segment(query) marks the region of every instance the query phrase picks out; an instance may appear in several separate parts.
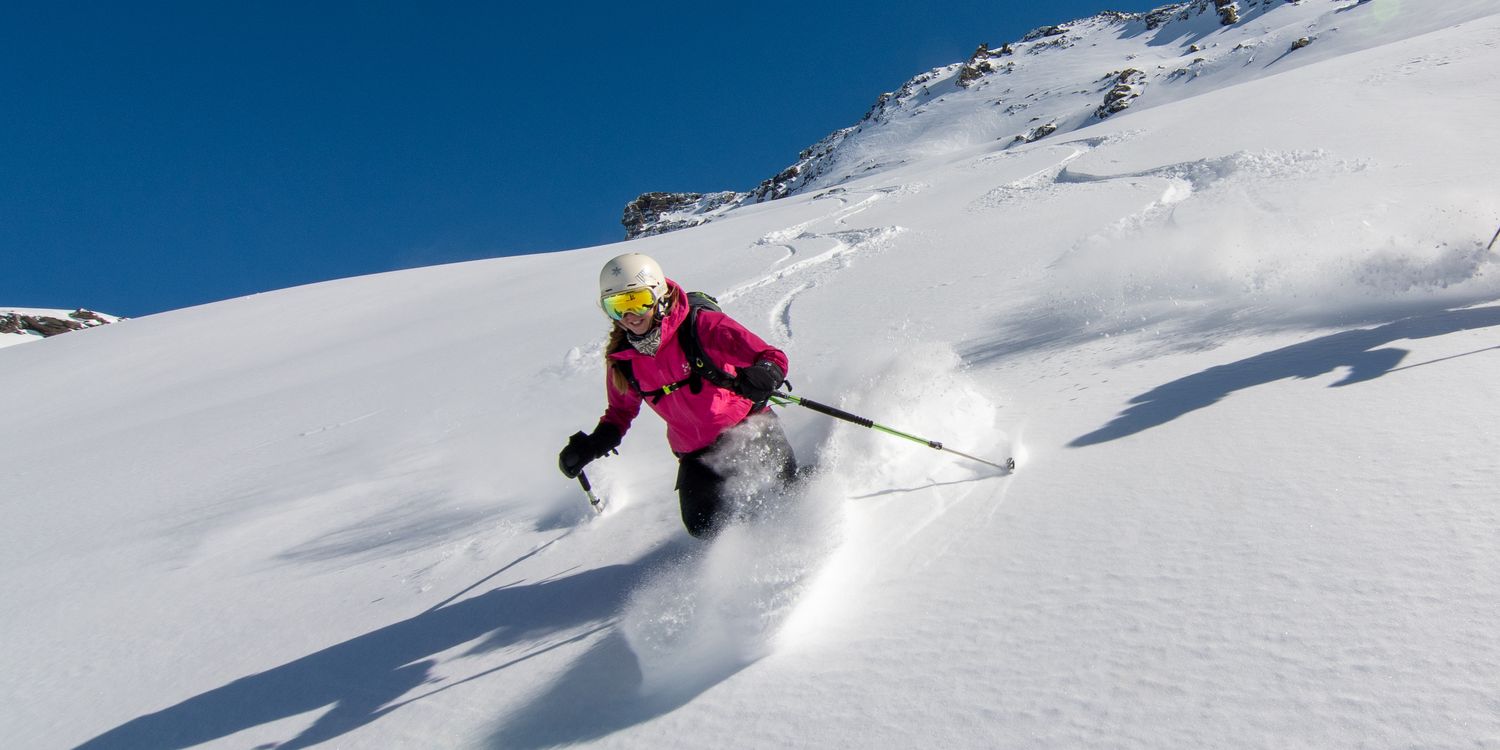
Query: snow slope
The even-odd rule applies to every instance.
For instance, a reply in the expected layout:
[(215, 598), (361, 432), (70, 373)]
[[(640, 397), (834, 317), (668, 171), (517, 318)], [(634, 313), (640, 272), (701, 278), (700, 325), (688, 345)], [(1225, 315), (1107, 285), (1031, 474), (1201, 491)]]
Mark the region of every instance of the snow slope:
[[(19, 748), (551, 747), (1486, 747), (1500, 744), (1500, 505), (1496, 499), (1500, 274), (1484, 246), (1500, 221), (1493, 71), (1500, 68), (1500, 2), (1372, 2), (1358, 8), (1311, 0), (1264, 14), (1309, 12), (1341, 29), (1309, 64), (1140, 110), (1034, 144), (972, 143), (805, 195), (739, 209), (712, 224), (624, 244), (335, 281), (159, 315), (0, 352), (0, 390), (8, 394), (0, 440), (1, 737)], [(944, 454), (798, 410), (782, 411), (794, 444), (819, 472), (768, 519), (701, 545), (681, 531), (672, 494), (673, 467), (658, 420), (643, 414), (616, 456), (589, 468), (610, 509), (596, 518), (554, 463), (565, 436), (598, 419), (604, 322), (591, 301), (598, 266), (626, 248), (652, 254), (685, 286), (717, 292), (726, 310), (789, 351), (797, 392), (984, 456), (1018, 455), (1021, 471), (1003, 478)]]

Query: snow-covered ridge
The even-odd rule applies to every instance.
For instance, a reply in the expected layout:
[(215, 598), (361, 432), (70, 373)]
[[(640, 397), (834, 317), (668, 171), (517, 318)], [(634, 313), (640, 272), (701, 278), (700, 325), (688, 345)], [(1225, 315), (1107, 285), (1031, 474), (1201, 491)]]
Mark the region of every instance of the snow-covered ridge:
[[(969, 59), (918, 74), (894, 92), (882, 93), (858, 123), (835, 131), (801, 152), (796, 161), (749, 191), (710, 193), (647, 193), (628, 205), (623, 221), (629, 238), (659, 234), (708, 222), (744, 206), (834, 186), (901, 165), (993, 141), (1021, 145), (1072, 133), (1125, 113), (1197, 96), (1265, 76), (1278, 74), (1325, 57), (1317, 48), (1318, 40), (1337, 34), (1348, 13), (1384, 14), (1376, 0), (1189, 0), (1138, 13), (1110, 11), (1056, 25), (1043, 26), (997, 48), (982, 43)], [(1346, 54), (1442, 27), (1449, 17), (1437, 13), (1429, 25), (1404, 25), (1340, 44), (1337, 54)], [(640, 211), (642, 203), (671, 206), (656, 214)]]
[(121, 318), (85, 309), (67, 310), (8, 308), (0, 308), (0, 347), (24, 343), (69, 332), (118, 322)]

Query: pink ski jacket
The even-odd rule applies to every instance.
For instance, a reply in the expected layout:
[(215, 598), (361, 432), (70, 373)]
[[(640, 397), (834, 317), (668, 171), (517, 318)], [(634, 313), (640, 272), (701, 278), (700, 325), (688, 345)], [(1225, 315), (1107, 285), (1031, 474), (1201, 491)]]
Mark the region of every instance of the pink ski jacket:
[[(728, 428), (744, 420), (752, 408), (752, 402), (733, 391), (703, 380), (701, 389), (695, 393), (685, 386), (654, 400), (646, 398), (628, 387), (621, 391), (610, 384), (608, 371), (606, 381), (608, 407), (600, 422), (617, 427), (622, 435), (627, 432), (645, 400), (666, 423), (668, 443), (675, 454), (681, 455), (707, 448)], [(677, 335), (679, 327), (686, 322), (689, 309), (684, 292), (677, 283), (668, 279), (676, 301), (661, 324), (662, 340), (656, 356), (647, 356), (628, 346), (607, 356), (612, 361), (629, 361), (635, 378), (643, 391), (651, 392), (690, 377), (691, 369)], [(764, 359), (777, 365), (785, 374), (789, 365), (786, 354), (770, 345), (725, 314), (701, 309), (697, 317), (699, 340), (704, 352), (717, 367), (732, 376), (740, 369)]]

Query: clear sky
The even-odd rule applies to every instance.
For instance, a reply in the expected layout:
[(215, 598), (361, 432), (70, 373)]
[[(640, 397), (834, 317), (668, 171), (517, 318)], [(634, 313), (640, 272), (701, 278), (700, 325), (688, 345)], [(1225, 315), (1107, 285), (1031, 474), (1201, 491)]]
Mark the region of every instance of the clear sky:
[(0, 306), (92, 309), (135, 316), (316, 281), (439, 263), (595, 245), (623, 239), (620, 217), (625, 203), (644, 191), (747, 190), (793, 162), (799, 151), (837, 128), (854, 124), (877, 98), (920, 72), (966, 58), (978, 44), (1013, 41), (1032, 28), (1109, 10), (1145, 10), (1166, 2), (948, 0), (927, 4), (890, 0), (738, 3), (440, 2), (146, 2), (10, 2), (0, 14)]

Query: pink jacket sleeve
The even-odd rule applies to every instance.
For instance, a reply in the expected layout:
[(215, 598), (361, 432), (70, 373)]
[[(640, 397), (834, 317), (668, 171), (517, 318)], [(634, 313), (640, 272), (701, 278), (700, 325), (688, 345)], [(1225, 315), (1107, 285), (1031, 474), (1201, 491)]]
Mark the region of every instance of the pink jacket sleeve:
[(600, 421), (601, 425), (608, 424), (618, 429), (622, 436), (627, 432), (634, 419), (639, 413), (643, 397), (628, 386), (622, 390), (616, 388), (611, 382), (613, 374), (613, 365), (606, 367), (606, 381), (607, 409)]

